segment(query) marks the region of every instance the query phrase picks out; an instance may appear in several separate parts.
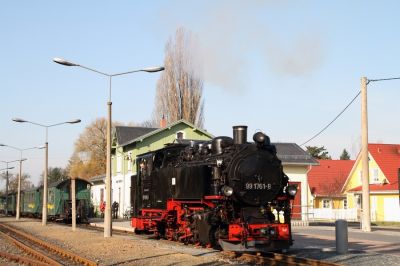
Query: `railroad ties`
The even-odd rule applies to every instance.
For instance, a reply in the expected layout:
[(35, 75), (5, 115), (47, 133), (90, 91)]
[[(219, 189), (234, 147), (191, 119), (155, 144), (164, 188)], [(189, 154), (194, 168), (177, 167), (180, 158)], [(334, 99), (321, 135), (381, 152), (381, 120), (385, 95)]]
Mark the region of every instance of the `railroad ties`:
[(0, 252), (0, 256), (8, 260), (23, 263), (29, 265), (81, 265), (92, 266), (97, 265), (97, 263), (82, 257), (78, 255), (51, 244), (10, 226), (0, 223), (0, 234), (30, 256), (35, 259), (31, 259), (26, 257), (8, 253)]
[(306, 258), (292, 256), (284, 254), (271, 252), (254, 254), (228, 251), (224, 251), (223, 254), (226, 258), (237, 260), (246, 263), (260, 265), (286, 266), (290, 265), (291, 266), (309, 265), (310, 266), (338, 266), (340, 265), (335, 263)]

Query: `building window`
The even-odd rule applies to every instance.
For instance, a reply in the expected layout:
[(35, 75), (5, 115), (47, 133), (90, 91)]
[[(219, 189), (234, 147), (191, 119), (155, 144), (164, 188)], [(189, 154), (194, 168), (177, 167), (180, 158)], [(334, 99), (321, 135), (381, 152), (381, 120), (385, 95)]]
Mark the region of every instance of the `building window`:
[(100, 201), (103, 202), (104, 200), (104, 190), (102, 187), (100, 190)]
[(121, 171), (122, 159), (121, 155), (117, 155), (117, 163), (116, 161), (117, 167), (117, 172), (120, 173)]
[(128, 171), (131, 171), (132, 167), (132, 154), (130, 151), (128, 154)]
[(343, 202), (343, 208), (346, 209), (348, 208), (348, 204), (347, 199), (344, 199)]
[(331, 208), (331, 200), (327, 199), (323, 199), (322, 204), (323, 202), (323, 208)]
[(176, 139), (181, 140), (185, 138), (185, 136), (184, 132), (180, 131), (176, 133)]
[(362, 199), (361, 195), (356, 195), (356, 200), (357, 208), (361, 209), (362, 205)]
[(378, 175), (379, 173), (378, 169), (373, 169), (372, 172), (372, 177), (373, 183), (379, 183), (379, 179)]

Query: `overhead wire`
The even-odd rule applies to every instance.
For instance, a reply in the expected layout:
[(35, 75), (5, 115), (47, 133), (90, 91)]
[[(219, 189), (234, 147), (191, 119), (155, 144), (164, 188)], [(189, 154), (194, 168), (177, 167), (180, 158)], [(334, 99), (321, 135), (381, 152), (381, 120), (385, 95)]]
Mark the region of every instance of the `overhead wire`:
[(302, 146), (306, 144), (312, 140), (314, 139), (321, 134), (333, 123), (343, 114), (346, 110), (356, 99), (361, 93), (361, 91), (359, 91), (356, 95), (347, 105), (334, 119), (321, 130), (316, 134), (306, 141), (299, 146)]
[[(328, 124), (325, 127), (312, 137), (300, 145), (301, 146), (302, 146), (314, 139), (321, 134), (334, 122), (342, 115), (345, 111), (355, 100), (361, 93), (361, 91), (359, 91), (356, 95), (342, 111)], [(393, 77), (391, 78), (373, 79), (369, 79), (367, 80), (367, 84), (371, 82), (385, 81), (394, 80), (399, 80), (400, 78), (400, 77)]]
[(400, 77), (394, 77), (392, 78), (375, 79), (368, 79), (368, 82), (384, 81), (392, 80), (396, 80), (400, 79)]

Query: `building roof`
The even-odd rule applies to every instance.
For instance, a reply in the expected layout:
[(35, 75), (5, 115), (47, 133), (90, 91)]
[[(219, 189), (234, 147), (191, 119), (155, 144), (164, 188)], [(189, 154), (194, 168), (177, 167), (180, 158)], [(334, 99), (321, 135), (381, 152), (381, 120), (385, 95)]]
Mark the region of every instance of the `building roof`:
[[(371, 184), (369, 185), (370, 191), (370, 193), (377, 192), (383, 192), (383, 191), (387, 192), (391, 192), (398, 193), (399, 191), (399, 189), (398, 182), (390, 184), (385, 183), (383, 184)], [(348, 192), (353, 192), (358, 193), (356, 192), (362, 193), (362, 186), (358, 186), (358, 187), (353, 188)]]
[(166, 127), (162, 128), (155, 129), (151, 130), (146, 133), (139, 135), (125, 142), (119, 142), (120, 146), (125, 146), (142, 140), (159, 133), (181, 123), (183, 123), (196, 130), (202, 133), (211, 138), (213, 137), (213, 135), (202, 129), (196, 127), (188, 121), (182, 119), (180, 120), (175, 122), (167, 125)]
[[(377, 144), (370, 143), (368, 146), (369, 158), (371, 156), (385, 176), (387, 183), (379, 184), (370, 184), (370, 191), (376, 191), (374, 192), (382, 191), (389, 192), (387, 191), (399, 190), (398, 177), (398, 173), (400, 166), (400, 144)], [(350, 189), (349, 191), (357, 192), (362, 190), (362, 186), (358, 186)], [(356, 165), (358, 165), (361, 161), (361, 151), (357, 157)], [(351, 172), (343, 188), (344, 189), (351, 176)], [(355, 167), (351, 170), (354, 171)]]
[(318, 160), (319, 164), (318, 166), (313, 166), (308, 173), (308, 181), (311, 192), (314, 196), (336, 196), (341, 195), (341, 191), (344, 184), (356, 160)]
[(282, 161), (283, 165), (318, 165), (318, 161), (312, 157), (309, 153), (300, 148), (301, 147), (294, 143), (271, 143), (276, 147), (277, 151), (277, 155), (280, 160)]
[(390, 184), (398, 183), (398, 173), (400, 166), (400, 144), (368, 144), (368, 150), (370, 154), (376, 162), (384, 174)]
[(150, 132), (157, 130), (157, 128), (138, 127), (122, 126), (116, 126), (115, 128), (115, 132), (117, 140), (117, 143), (122, 146), (124, 144), (140, 136), (148, 134)]
[(103, 183), (106, 177), (106, 175), (104, 174), (102, 175), (98, 175), (90, 178), (89, 181), (93, 183), (103, 181)]

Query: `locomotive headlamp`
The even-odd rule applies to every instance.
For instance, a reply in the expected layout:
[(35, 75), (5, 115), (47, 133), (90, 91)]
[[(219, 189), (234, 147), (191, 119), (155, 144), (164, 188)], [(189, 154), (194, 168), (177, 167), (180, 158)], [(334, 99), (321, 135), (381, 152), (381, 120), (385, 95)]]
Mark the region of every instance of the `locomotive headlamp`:
[(223, 188), (221, 189), (224, 195), (229, 197), (230, 196), (233, 194), (233, 188), (225, 185), (226, 186), (221, 187)]
[(297, 191), (297, 186), (295, 185), (289, 185), (287, 188), (287, 192), (289, 195), (294, 197), (296, 195)]
[(261, 235), (267, 235), (268, 231), (268, 228), (261, 228), (260, 231)]

